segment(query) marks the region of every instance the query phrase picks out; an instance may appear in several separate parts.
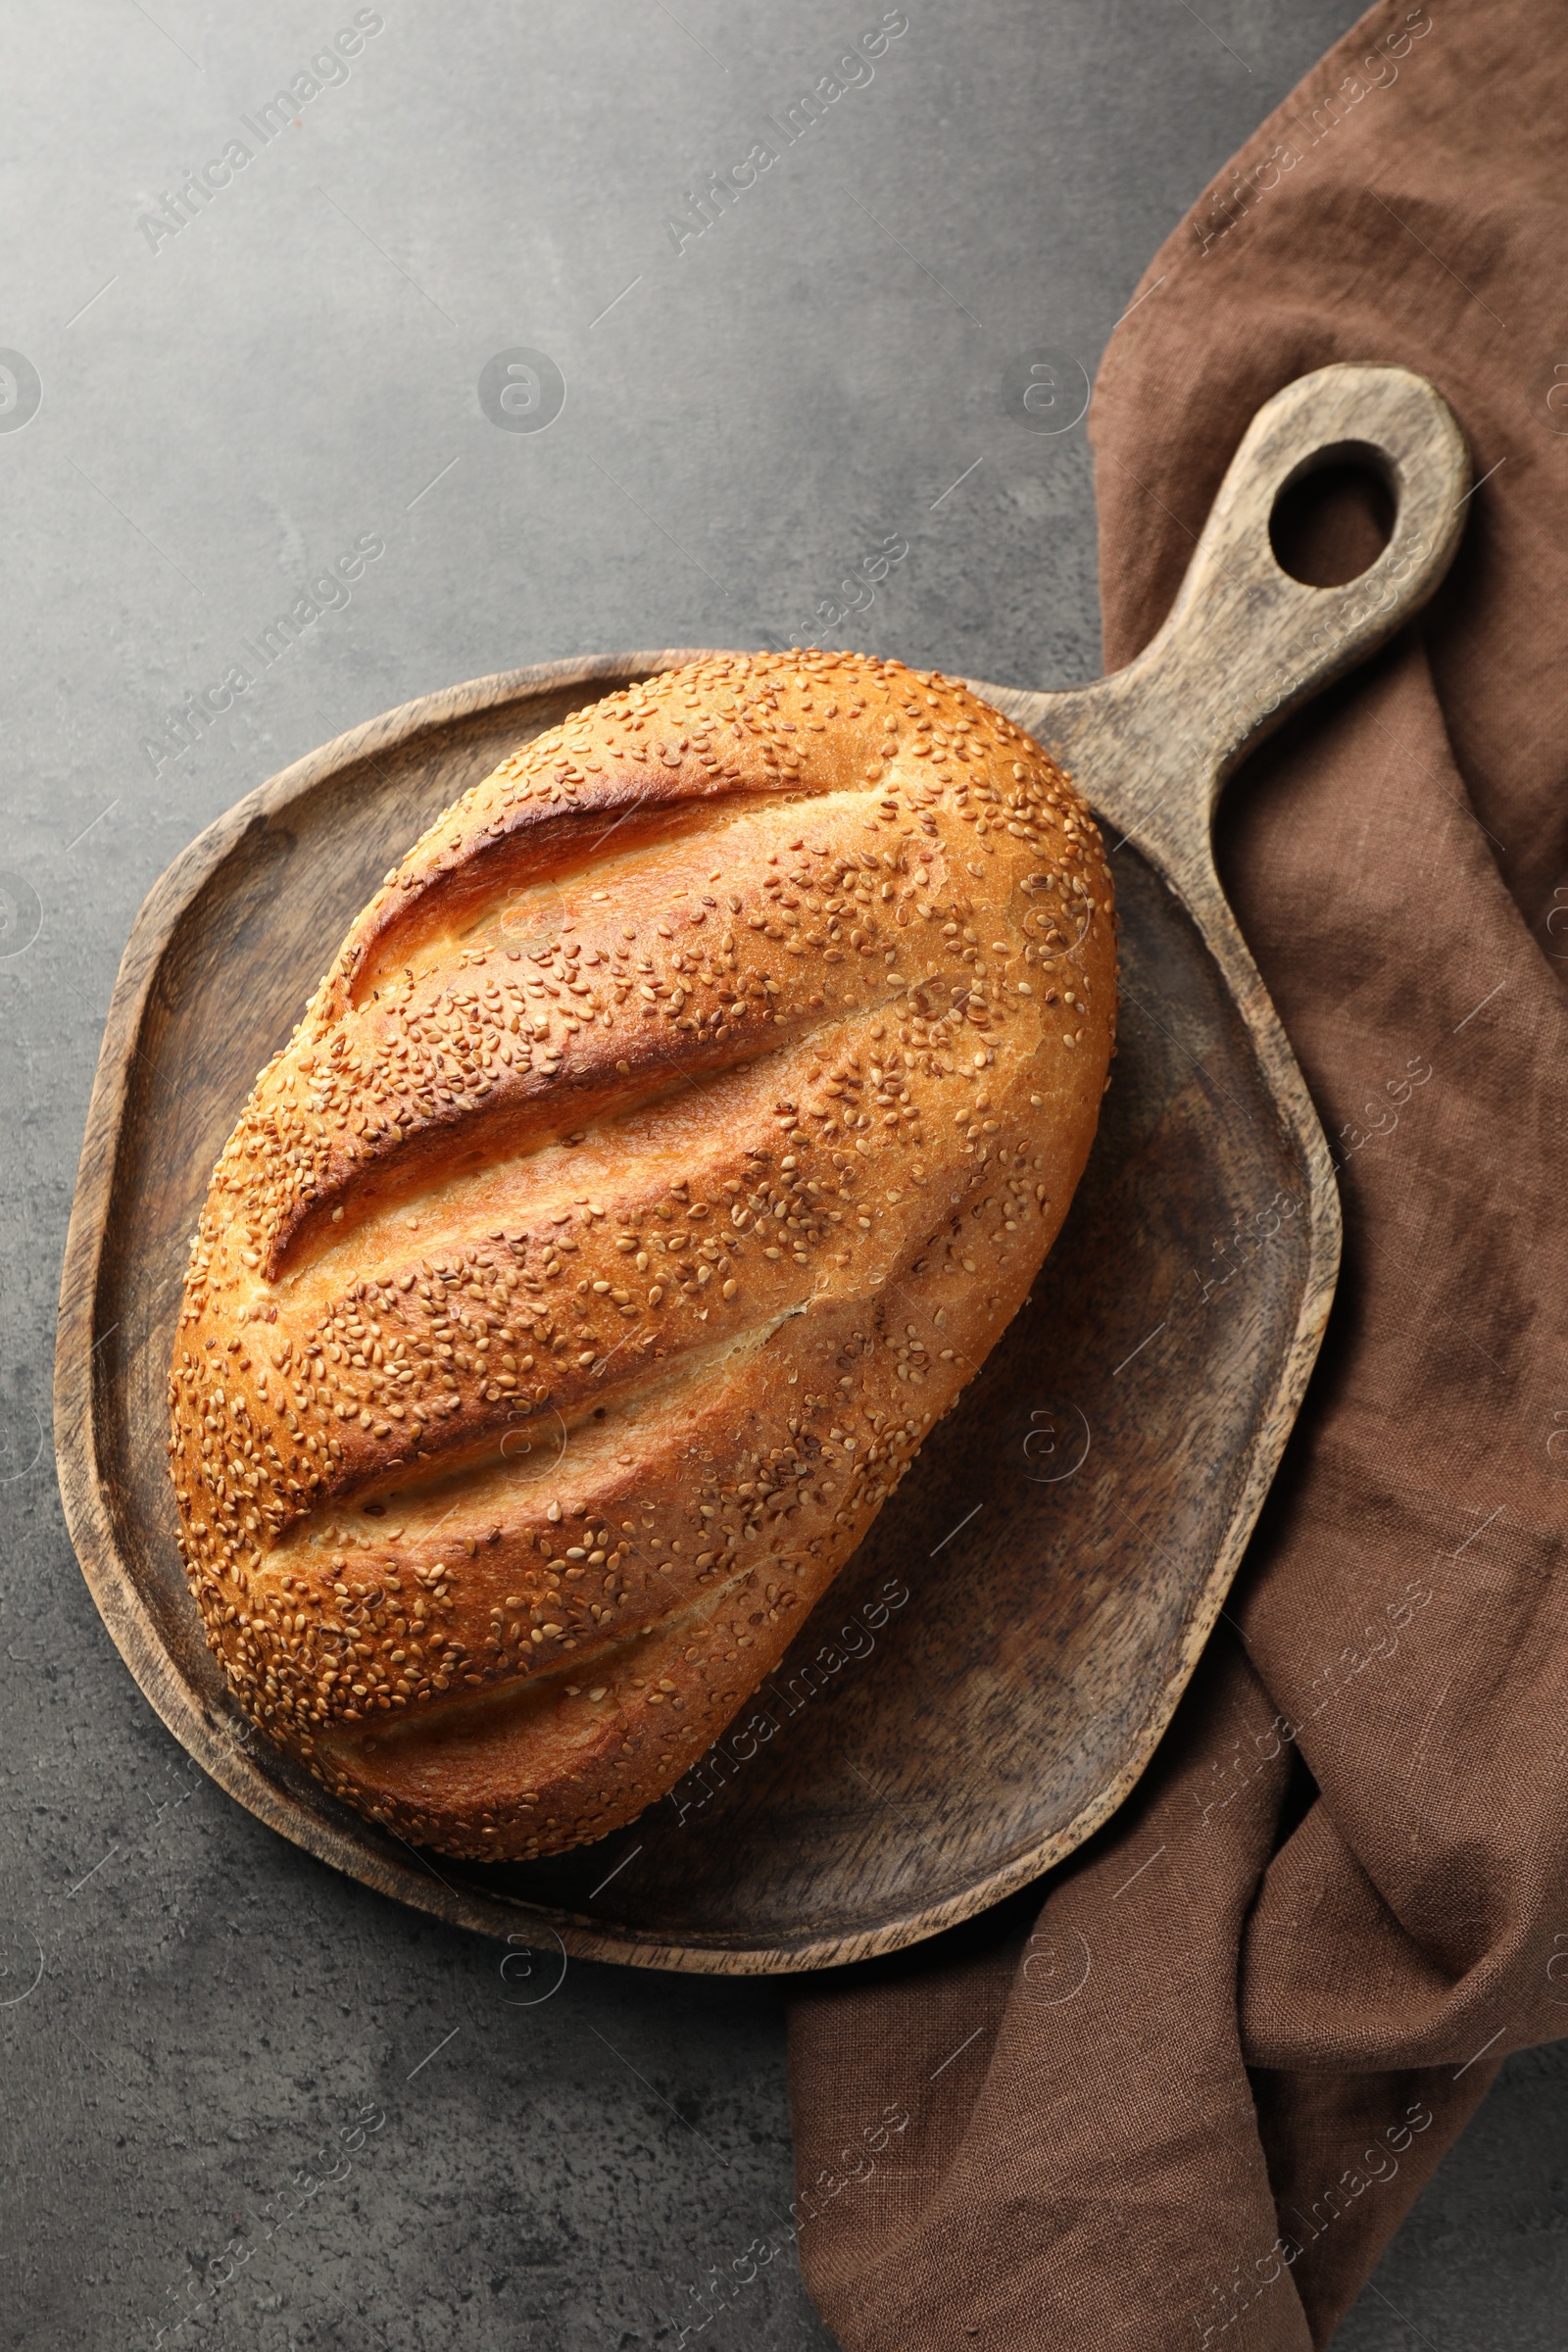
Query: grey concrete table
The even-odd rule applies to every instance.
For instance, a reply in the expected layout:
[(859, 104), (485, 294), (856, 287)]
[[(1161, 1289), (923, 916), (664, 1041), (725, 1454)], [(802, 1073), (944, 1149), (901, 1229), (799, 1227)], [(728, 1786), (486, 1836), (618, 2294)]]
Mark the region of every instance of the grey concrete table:
[[(449, 681), (529, 661), (628, 645), (782, 643), (805, 631), (1004, 681), (1067, 684), (1099, 668), (1090, 461), (1066, 392), (1096, 361), (1149, 253), (1228, 154), (1355, 13), (1348, 0), (1037, 0), (907, 1), (907, 23), (811, 122), (795, 105), (880, 12), (752, 0), (509, 0), (243, 10), (231, 0), (6, 0), (0, 169), (8, 235), (0, 412), (6, 692), (0, 869), (0, 1674), (4, 1674), (0, 2004), (9, 2214), (0, 2234), (0, 2328), (8, 2345), (322, 2347), (674, 2346), (710, 2273), (775, 2229), (791, 2190), (779, 1990), (575, 1967), (548, 2000), (500, 1974), (498, 1951), (376, 1899), (277, 1841), (187, 1766), (120, 1666), (70, 1554), (51, 1470), (49, 1386), (58, 1265), (100, 1025), (122, 941), (143, 892), (190, 836), (261, 778), (360, 718)], [(1561, 2049), (1516, 2060), (1420, 2205), (1344, 2332), (1354, 2352), (1560, 2345), (1567, 2137)], [(829, 2341), (783, 2261), (697, 2342), (777, 2349)], [(1059, 432), (1024, 428), (1015, 369), (1045, 347), (1061, 353)], [(763, 144), (779, 152), (727, 206), (702, 189)], [(318, 585), (356, 547), (367, 558), (353, 584)]]

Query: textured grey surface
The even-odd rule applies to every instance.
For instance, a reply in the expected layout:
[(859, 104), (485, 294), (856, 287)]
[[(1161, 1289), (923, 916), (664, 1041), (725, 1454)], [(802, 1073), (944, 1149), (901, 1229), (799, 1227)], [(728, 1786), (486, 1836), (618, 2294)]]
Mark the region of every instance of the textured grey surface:
[[(1007, 682), (1065, 683), (1098, 667), (1092, 495), (1083, 428), (1026, 430), (1004, 386), (1047, 347), (1092, 369), (1148, 254), (1236, 144), (1355, 13), (1344, 0), (986, 0), (943, 11), (909, 0), (908, 26), (714, 225), (676, 252), (663, 224), (704, 168), (737, 163), (880, 10), (716, 0), (487, 0), (459, 10), (389, 0), (381, 29), (266, 143), (242, 125), (364, 12), (157, 0), (5, 0), (0, 174), (9, 249), (0, 340), (37, 369), (42, 406), (0, 406), (6, 721), (0, 826), (0, 1615), (5, 2217), (0, 2239), (0, 2331), (15, 2346), (351, 2347), (675, 2345), (710, 2275), (781, 2237), (791, 2180), (778, 1991), (593, 1969), (503, 1979), (498, 1952), (371, 1897), (277, 1841), (187, 1767), (121, 1667), (72, 1560), (51, 1470), (49, 1385), (58, 1266), (101, 1021), (124, 935), (145, 889), (192, 834), (256, 782), (354, 721), (444, 683), (522, 662), (622, 646), (782, 642), (801, 630)], [(1562, 2050), (1517, 2059), (1401, 2235), (1342, 2338), (1357, 2352), (1561, 2344), (1568, 2138)], [(692, 2342), (778, 2349), (826, 2345), (785, 2252)], [(498, 430), (479, 405), (485, 364), (518, 347), (545, 352), (564, 377), (565, 405), (543, 431)], [(252, 654), (262, 632), (366, 533), (386, 551), (274, 661)], [(137, 221), (234, 137), (254, 154), (176, 232)], [(841, 629), (818, 607), (891, 535), (909, 551)], [(251, 682), (178, 751), (168, 714), (238, 667)]]

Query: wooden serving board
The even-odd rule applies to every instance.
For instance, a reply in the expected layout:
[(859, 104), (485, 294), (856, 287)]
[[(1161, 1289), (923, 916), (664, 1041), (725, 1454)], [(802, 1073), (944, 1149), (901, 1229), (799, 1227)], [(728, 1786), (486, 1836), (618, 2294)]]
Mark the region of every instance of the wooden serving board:
[[(1232, 464), (1168, 623), (1137, 662), (1084, 690), (1051, 696), (978, 687), (1061, 759), (1096, 808), (1111, 850), (1123, 938), (1121, 1043), (1097, 1146), (1066, 1227), (1021, 1312), (759, 1698), (773, 1732), (725, 1739), (668, 1798), (604, 1843), (540, 1864), (484, 1867), (422, 1855), (346, 1811), (251, 1731), (226, 1694), (182, 1579), (165, 1459), (167, 1377), (186, 1252), (212, 1167), (259, 1068), (284, 1039), (353, 916), (424, 825), (517, 744), (617, 687), (694, 657), (665, 651), (545, 665), (456, 686), (359, 727), (256, 790), (191, 845), (154, 888), (133, 926), (107, 1019), (63, 1275), (54, 1409), (60, 1477), (71, 1534), (100, 1610), (135, 1678), (174, 1735), (220, 1784), (276, 1831), (376, 1888), (451, 1921), (510, 1938), (516, 1998), (547, 1992), (567, 1952), (659, 1967), (736, 1973), (804, 1970), (898, 1948), (966, 1917), (1036, 1877), (1104, 1822), (1143, 1772), (1212, 1628), (1299, 1404), (1329, 1309), (1339, 1256), (1339, 1205), (1325, 1146), (1299, 1073), (1219, 889), (1209, 824), (1223, 778), (1272, 723), (1385, 639), (1438, 585), (1459, 536), (1469, 461), (1450, 414), (1429, 383), (1399, 368), (1342, 365), (1300, 379), (1260, 411)], [(1307, 470), (1351, 456), (1383, 473), (1396, 511), (1389, 547), (1357, 582), (1314, 590), (1288, 577), (1270, 550), (1274, 502)]]

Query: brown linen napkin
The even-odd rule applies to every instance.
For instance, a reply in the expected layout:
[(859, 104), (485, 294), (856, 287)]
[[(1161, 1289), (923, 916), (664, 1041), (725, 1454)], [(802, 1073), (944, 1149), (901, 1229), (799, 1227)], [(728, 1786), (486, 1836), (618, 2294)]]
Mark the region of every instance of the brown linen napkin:
[[(1568, 935), (1568, 723), (1558, 647), (1568, 607), (1568, 319), (1561, 315), (1568, 45), (1546, 0), (1375, 7), (1254, 138), (1154, 260), (1102, 366), (1094, 404), (1107, 667), (1129, 661), (1166, 612), (1224, 468), (1255, 408), (1295, 376), (1334, 360), (1397, 360), (1435, 379), (1462, 422), (1480, 479), (1451, 579), (1420, 624), (1259, 754), (1231, 790), (1221, 829), (1226, 886), (1305, 1071), (1337, 1159), (1348, 1229), (1342, 1285), (1317, 1377), (1220, 1633), (1142, 1787), (1096, 1843), (986, 1933), (800, 1986), (791, 2003), (791, 2062), (807, 2283), (850, 2352), (1100, 2350), (1286, 2352), (1325, 2342), (1508, 2049), (1568, 2033), (1568, 1167), (1560, 1114)], [(1318, 518), (1302, 577), (1348, 577), (1377, 545), (1353, 500)]]

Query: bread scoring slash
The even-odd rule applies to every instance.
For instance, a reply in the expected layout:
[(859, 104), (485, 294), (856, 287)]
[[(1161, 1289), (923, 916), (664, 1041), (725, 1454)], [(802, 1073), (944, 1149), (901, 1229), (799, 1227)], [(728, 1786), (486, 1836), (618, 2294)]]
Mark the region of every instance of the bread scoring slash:
[(435, 822), (358, 918), (289, 1043), (263, 1071), (215, 1173), (193, 1247), (169, 1393), (181, 1550), (211, 1644), (246, 1713), (340, 1798), (411, 1841), (474, 1858), (534, 1857), (604, 1836), (671, 1788), (760, 1686), (1018, 1306), (1064, 1217), (1091, 1147), (1114, 1040), (1115, 956), (1111, 883), (1097, 829), (1067, 780), (1037, 745), (959, 683), (855, 654), (712, 656), (614, 695), (524, 745)]

